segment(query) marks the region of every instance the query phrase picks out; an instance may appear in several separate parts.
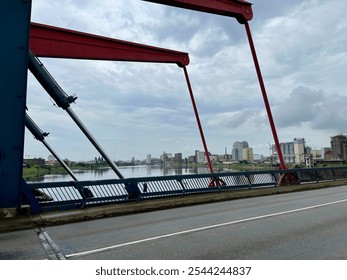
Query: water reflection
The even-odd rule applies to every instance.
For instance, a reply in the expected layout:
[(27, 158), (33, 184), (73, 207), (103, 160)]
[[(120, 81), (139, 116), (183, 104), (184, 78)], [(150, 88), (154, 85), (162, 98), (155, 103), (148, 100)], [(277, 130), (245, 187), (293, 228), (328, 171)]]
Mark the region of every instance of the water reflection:
[[(209, 173), (209, 169), (205, 167), (197, 167), (191, 168), (185, 167), (175, 168), (167, 166), (154, 166), (143, 165), (139, 166), (131, 166), (119, 167), (120, 172), (122, 173), (125, 178), (138, 177), (168, 176), (173, 175), (196, 174), (203, 174)], [(115, 179), (119, 178), (117, 176), (111, 168), (101, 168), (103, 169), (85, 170), (73, 170), (79, 181), (90, 180)], [(49, 174), (34, 181), (39, 182), (48, 182), (69, 181), (74, 180), (67, 174)]]

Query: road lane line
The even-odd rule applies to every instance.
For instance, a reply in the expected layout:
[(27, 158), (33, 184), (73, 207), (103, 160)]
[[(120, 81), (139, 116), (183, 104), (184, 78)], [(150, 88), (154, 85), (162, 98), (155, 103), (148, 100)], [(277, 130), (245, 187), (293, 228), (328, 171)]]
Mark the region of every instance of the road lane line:
[(65, 255), (66, 258), (79, 257), (89, 255), (106, 251), (118, 248), (127, 246), (166, 238), (195, 232), (227, 226), (256, 220), (272, 217), (288, 214), (319, 208), (337, 204), (347, 202), (347, 199), (343, 199), (341, 200), (335, 201), (306, 207), (274, 213), (258, 216), (228, 222), (211, 225), (192, 229), (171, 233), (152, 237), (133, 241), (105, 247), (91, 250), (74, 253)]

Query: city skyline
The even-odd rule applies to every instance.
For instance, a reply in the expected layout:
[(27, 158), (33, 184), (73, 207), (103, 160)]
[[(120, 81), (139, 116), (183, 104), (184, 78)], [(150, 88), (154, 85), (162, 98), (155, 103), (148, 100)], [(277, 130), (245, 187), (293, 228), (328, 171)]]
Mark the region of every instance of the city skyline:
[[(191, 61), (187, 68), (189, 73), (208, 148), (213, 153), (223, 153), (225, 145), (231, 150), (230, 142), (247, 139), (255, 154), (269, 154), (269, 144), (274, 142), (270, 129), (243, 26), (233, 19), (148, 3), (138, 0), (127, 0), (94, 2), (76, 0), (55, 2), (35, 0), (32, 9), (32, 21), (124, 40), (187, 52)], [(299, 137), (307, 139), (311, 147), (329, 146), (329, 137), (346, 131), (347, 115), (343, 112), (347, 104), (344, 73), (347, 65), (346, 47), (347, 36), (344, 12), (347, 8), (347, 2), (340, 0), (327, 1), (319, 0), (296, 0), (280, 3), (276, 0), (256, 1), (253, 5), (254, 17), (250, 23), (280, 143)], [(112, 159), (145, 158), (147, 153), (158, 154), (164, 150), (180, 151), (186, 156), (196, 149), (203, 150), (182, 70), (175, 65), (57, 59), (42, 58), (41, 60), (67, 94), (77, 96), (76, 104), (70, 105)], [(52, 101), (33, 77), (29, 74), (27, 103), (28, 113), (43, 131), (50, 132), (46, 140), (61, 157), (79, 160), (99, 155), (64, 111), (52, 105)], [(26, 131), (24, 155), (47, 155), (46, 149)], [(334, 13), (324, 13), (332, 6), (336, 8)]]
[[(230, 149), (225, 145), (223, 153), (216, 153), (209, 150), (210, 155), (214, 155), (221, 156), (226, 155), (231, 156), (233, 161), (242, 161), (242, 158), (238, 158), (240, 151), (236, 151), (236, 156), (235, 153), (235, 144), (237, 145), (246, 143), (245, 147), (252, 150), (252, 155), (262, 158), (268, 158), (273, 156), (276, 149), (274, 143), (268, 143), (269, 147), (268, 153), (264, 154), (258, 153), (254, 151), (252, 146), (245, 140), (241, 141), (237, 141), (232, 144)], [(161, 159), (165, 155), (171, 156), (172, 158), (181, 153), (182, 159), (187, 159), (192, 156), (196, 156), (197, 152), (205, 154), (204, 153), (203, 149), (195, 149), (189, 154), (184, 154), (179, 151), (171, 151), (171, 150), (159, 152), (158, 154), (150, 153), (145, 153), (145, 156), (143, 158), (132, 156), (128, 158), (120, 159), (113, 158), (113, 162), (120, 161), (129, 162), (134, 160), (139, 161), (148, 161), (149, 156), (153, 159)], [(318, 150), (321, 152), (327, 149), (332, 149), (330, 141), (328, 146), (320, 147), (313, 147), (307, 144), (306, 139), (302, 138), (293, 138), (292, 141), (280, 142), (281, 148), (284, 155), (288, 154), (284, 145), (303, 140), (304, 147), (308, 148), (310, 152), (316, 154)], [(43, 158), (48, 160), (53, 157), (47, 150), (47, 155), (24, 155), (25, 158)], [(73, 160), (71, 161), (81, 162), (88, 161), (86, 162), (92, 161), (96, 158), (103, 158), (99, 155), (96, 155), (86, 159)], [(347, 137), (341, 133), (336, 135), (330, 136), (330, 139), (340, 136)], [(70, 160), (68, 157), (64, 159)], [(241, 151), (242, 154), (242, 148)]]

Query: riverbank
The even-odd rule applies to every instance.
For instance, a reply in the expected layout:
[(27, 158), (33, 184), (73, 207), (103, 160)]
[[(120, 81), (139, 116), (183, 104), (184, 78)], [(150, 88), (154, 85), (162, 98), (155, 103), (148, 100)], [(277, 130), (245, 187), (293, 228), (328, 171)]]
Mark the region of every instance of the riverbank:
[[(31, 165), (27, 165), (23, 167), (23, 176), (24, 180), (29, 181), (36, 181), (46, 175), (53, 174), (68, 174), (65, 169), (61, 166), (51, 166), (47, 165), (45, 166)], [(107, 165), (99, 164), (74, 163), (70, 164), (69, 163), (69, 167), (72, 171), (91, 170), (96, 170), (108, 167)]]
[[(23, 168), (23, 178), (27, 181), (36, 181), (41, 179), (46, 175), (63, 175), (68, 174), (62, 166), (50, 166), (28, 165)], [(275, 168), (265, 164), (246, 164), (233, 163), (229, 164), (214, 164), (214, 172), (242, 171), (257, 170), (262, 170), (271, 169)], [(78, 163), (69, 163), (69, 167), (73, 172), (90, 171), (101, 170), (109, 167), (108, 165), (102, 164)], [(158, 168), (167, 169), (180, 169), (185, 168), (189, 169), (208, 168), (208, 164), (170, 164), (168, 165), (163, 165)], [(127, 167), (137, 167), (135, 166), (120, 166), (120, 168)], [(157, 168), (159, 166), (152, 166)]]
[[(125, 177), (161, 176), (192, 173), (191, 174), (205, 173), (209, 172), (207, 164), (167, 164), (159, 166), (130, 165), (126, 166), (122, 165), (118, 167), (124, 172), (131, 171), (129, 174), (125, 174)], [(27, 165), (23, 168), (23, 178), (27, 181), (41, 181), (45, 175), (69, 175), (62, 166), (49, 166)], [(241, 171), (249, 171), (268, 170), (277, 169), (278, 167), (273, 165), (256, 163), (220, 163), (212, 165), (215, 173)], [(90, 171), (92, 172), (96, 172), (100, 178), (101, 174), (107, 175), (107, 171), (110, 169), (108, 165), (104, 164), (86, 163), (80, 162), (82, 163), (69, 163), (69, 168), (75, 173), (81, 173)], [(323, 165), (315, 167), (332, 167), (332, 165)], [(296, 166), (291, 166), (288, 168), (299, 168)], [(91, 178), (84, 178), (87, 180), (91, 180)]]

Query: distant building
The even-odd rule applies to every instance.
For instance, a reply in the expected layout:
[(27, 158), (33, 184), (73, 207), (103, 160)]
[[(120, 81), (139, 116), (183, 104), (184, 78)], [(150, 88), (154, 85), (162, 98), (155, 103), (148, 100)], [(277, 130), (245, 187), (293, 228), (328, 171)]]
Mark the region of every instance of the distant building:
[(29, 165), (30, 163), (30, 165), (45, 166), (45, 159), (44, 159), (40, 157), (38, 158), (28, 158), (23, 160), (23, 162), (25, 165)]
[(210, 158), (211, 162), (219, 162), (220, 158), (219, 155), (210, 155)]
[(160, 158), (156, 158), (151, 156), (153, 155), (149, 154), (146, 156), (145, 163), (147, 165), (160, 165), (162, 162)]
[(204, 152), (197, 150), (195, 152), (195, 157), (196, 163), (199, 163), (200, 164), (205, 162), (206, 161), (205, 152)]
[(331, 137), (331, 143), (332, 155), (333, 159), (337, 159), (341, 161), (346, 161), (347, 159), (347, 136), (341, 134), (339, 135), (338, 135)]
[[(308, 147), (306, 147), (305, 139), (301, 138), (294, 138), (293, 142), (286, 142), (280, 143), (280, 146), (283, 157), (285, 164), (297, 164), (299, 165), (306, 162), (305, 157), (309, 156), (310, 152)], [(279, 162), (279, 160), (277, 150), (275, 145), (272, 145), (272, 157), (275, 158), (275, 162)]]
[(311, 150), (311, 157), (312, 155), (313, 164), (319, 163), (324, 161), (324, 157), (323, 159), (321, 152), (322, 154), (322, 150), (318, 150), (314, 149), (315, 150)]
[(251, 148), (245, 148), (241, 151), (243, 152), (242, 156), (243, 154), (243, 160), (248, 162), (250, 163), (254, 162), (253, 151), (253, 149)]
[(305, 139), (301, 138), (294, 138), (293, 142), (294, 144), (295, 163), (296, 164), (300, 164), (304, 162), (306, 162), (306, 158), (310, 155), (310, 150), (309, 152), (305, 144)]
[(175, 153), (175, 155), (173, 159), (174, 162), (177, 163), (182, 163), (183, 162), (183, 158), (182, 153)]
[(325, 162), (329, 162), (334, 161), (333, 158), (333, 154), (332, 150), (329, 150), (325, 152), (324, 156), (324, 160)]
[(156, 158), (152, 157), (151, 160), (151, 165), (160, 165), (162, 163), (160, 159), (161, 158)]
[(47, 164), (51, 166), (55, 166), (60, 164), (59, 163), (57, 159), (52, 155), (49, 155), (47, 159)]
[(327, 161), (332, 160), (332, 151), (331, 147), (325, 147), (321, 149), (321, 154), (322, 158), (325, 162), (326, 159)]
[(196, 159), (195, 155), (190, 155), (192, 156), (188, 156), (187, 162), (190, 163), (196, 163)]
[(172, 159), (172, 155), (171, 153), (167, 153), (164, 151), (162, 155), (161, 154), (160, 158), (163, 163), (167, 163), (171, 161)]
[(248, 148), (249, 148), (248, 142), (244, 141), (240, 142), (235, 142), (233, 145), (232, 153), (232, 157), (234, 161), (242, 161), (243, 159), (243, 149)]
[[(294, 146), (294, 142), (283, 142), (279, 144), (281, 145), (280, 146), (282, 153), (284, 161), (287, 164), (291, 164), (295, 163), (295, 157)], [(276, 147), (274, 144), (274, 148), (276, 152), (277, 157), (278, 159), (277, 149), (276, 151)]]
[(53, 156), (53, 155), (49, 155), (47, 159), (47, 161), (53, 161), (57, 159)]
[(149, 153), (146, 157), (146, 165), (151, 165), (152, 161), (151, 153), (150, 155)]
[(263, 162), (264, 160), (264, 156), (259, 154), (253, 154), (254, 161), (257, 162)]

